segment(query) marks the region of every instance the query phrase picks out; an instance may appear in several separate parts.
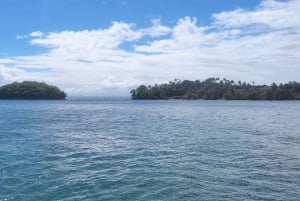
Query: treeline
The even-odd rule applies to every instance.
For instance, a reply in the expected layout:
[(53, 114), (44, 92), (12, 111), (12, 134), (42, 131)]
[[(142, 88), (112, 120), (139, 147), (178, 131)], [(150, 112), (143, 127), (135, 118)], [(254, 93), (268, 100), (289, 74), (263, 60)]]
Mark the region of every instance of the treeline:
[(217, 78), (209, 78), (203, 81), (198, 80), (194, 81), (185, 80), (183, 81), (176, 79), (167, 83), (158, 85), (150, 86), (141, 85), (135, 89), (131, 90), (131, 95), (132, 99), (196, 99), (215, 100), (219, 99), (232, 100), (300, 100), (300, 83), (296, 82), (290, 82), (283, 84), (276, 84), (274, 83), (269, 86), (267, 85), (255, 85), (253, 81), (251, 84), (249, 83), (239, 81), (236, 83), (232, 80), (223, 79)]
[(67, 95), (65, 92), (61, 91), (58, 87), (50, 85), (45, 84), (47, 83), (30, 81), (25, 81), (20, 83), (16, 82), (9, 84), (0, 87), (0, 99), (65, 99)]

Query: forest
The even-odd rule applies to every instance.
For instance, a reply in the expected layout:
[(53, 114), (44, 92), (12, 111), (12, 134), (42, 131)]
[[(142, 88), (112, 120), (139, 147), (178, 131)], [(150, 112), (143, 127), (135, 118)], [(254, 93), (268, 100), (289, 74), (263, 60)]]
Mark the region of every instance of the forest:
[(14, 82), (0, 87), (0, 99), (65, 99), (67, 95), (65, 92), (61, 91), (58, 87), (46, 84), (47, 83), (41, 82), (29, 81), (25, 81), (20, 83), (18, 82)]
[(235, 81), (231, 80), (217, 78), (209, 78), (203, 81), (198, 80), (192, 81), (186, 80), (182, 81), (177, 79), (168, 83), (160, 84), (156, 84), (152, 86), (140, 85), (135, 89), (131, 90), (131, 98), (134, 99), (193, 99), (216, 100), (220, 99), (229, 100), (300, 100), (300, 83), (295, 81), (282, 84), (283, 83), (277, 84), (273, 83), (270, 85), (257, 85), (253, 82), (249, 83), (239, 81), (236, 83)]

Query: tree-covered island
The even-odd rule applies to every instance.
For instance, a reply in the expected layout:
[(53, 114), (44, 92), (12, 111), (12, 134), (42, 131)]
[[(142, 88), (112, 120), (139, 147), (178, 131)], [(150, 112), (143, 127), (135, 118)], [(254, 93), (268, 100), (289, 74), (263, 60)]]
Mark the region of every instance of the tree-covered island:
[(232, 100), (300, 100), (300, 83), (296, 82), (290, 82), (283, 84), (276, 84), (274, 83), (269, 86), (267, 85), (255, 85), (253, 81), (251, 84), (249, 83), (239, 81), (236, 83), (232, 80), (223, 79), (217, 78), (209, 78), (201, 82), (200, 80), (192, 81), (186, 80), (182, 81), (177, 79), (168, 83), (158, 85), (150, 86), (141, 85), (135, 89), (131, 90), (131, 98), (134, 99), (196, 99), (215, 100), (219, 99)]
[(20, 83), (16, 82), (9, 84), (0, 87), (0, 99), (31, 99), (35, 100), (42, 99), (65, 99), (67, 95), (65, 92), (61, 91), (58, 87), (46, 84), (47, 83), (41, 82), (29, 81), (25, 81)]

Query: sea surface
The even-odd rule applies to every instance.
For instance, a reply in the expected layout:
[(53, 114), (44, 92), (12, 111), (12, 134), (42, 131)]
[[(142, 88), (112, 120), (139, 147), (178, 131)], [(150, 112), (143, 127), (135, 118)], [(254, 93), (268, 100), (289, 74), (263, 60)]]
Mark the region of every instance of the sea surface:
[(0, 101), (0, 201), (10, 201), (15, 200), (28, 201), (39, 200), (44, 201), (103, 200), (162, 200), (166, 201), (189, 200), (300, 200), (300, 101), (186, 101), (182, 100), (156, 101), (137, 101), (122, 99), (85, 100), (76, 99), (63, 101)]

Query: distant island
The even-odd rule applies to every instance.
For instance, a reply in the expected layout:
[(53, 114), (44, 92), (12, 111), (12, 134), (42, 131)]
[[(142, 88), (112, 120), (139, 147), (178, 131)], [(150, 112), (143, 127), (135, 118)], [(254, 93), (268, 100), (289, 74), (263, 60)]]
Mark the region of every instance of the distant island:
[(25, 81), (20, 83), (16, 82), (9, 84), (0, 87), (0, 99), (31, 99), (35, 100), (40, 99), (65, 99), (67, 95), (65, 92), (61, 91), (58, 87), (46, 84), (47, 83), (41, 82), (29, 81)]
[(270, 86), (266, 85), (255, 85), (253, 81), (251, 84), (249, 83), (239, 81), (236, 83), (232, 80), (222, 79), (213, 77), (202, 81), (197, 80), (193, 81), (186, 80), (182, 81), (177, 79), (168, 83), (150, 86), (141, 85), (135, 89), (131, 90), (131, 99), (193, 99), (216, 100), (220, 99), (229, 100), (300, 100), (300, 83), (294, 81), (283, 84), (282, 83), (278, 84), (273, 83)]

